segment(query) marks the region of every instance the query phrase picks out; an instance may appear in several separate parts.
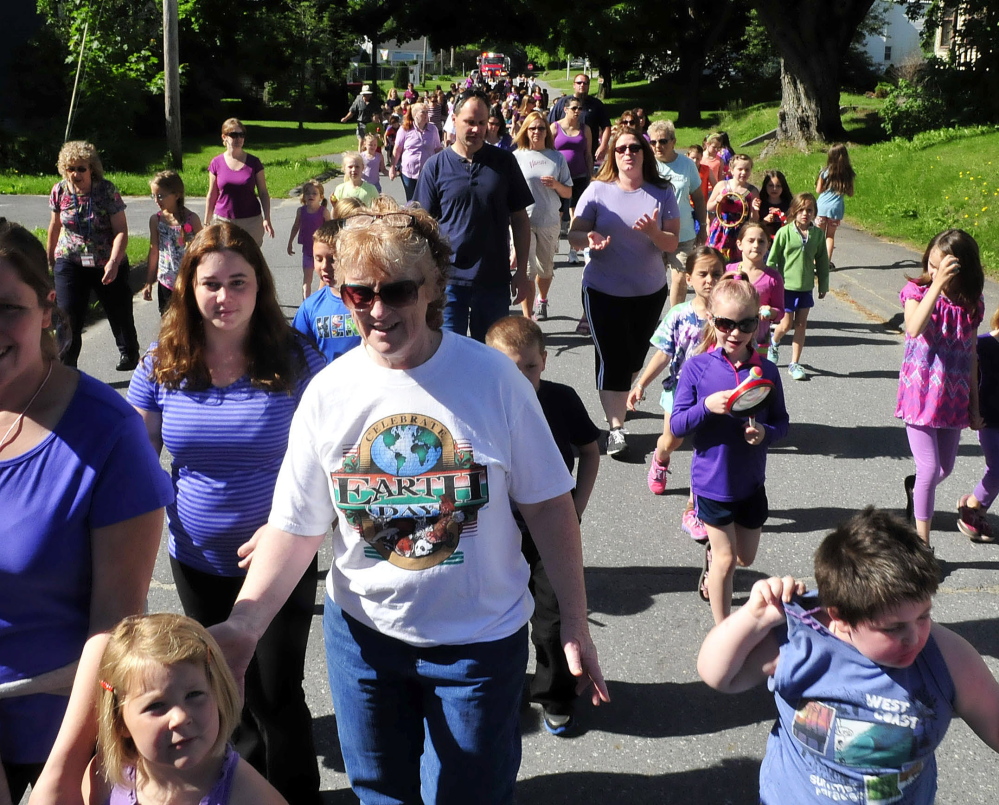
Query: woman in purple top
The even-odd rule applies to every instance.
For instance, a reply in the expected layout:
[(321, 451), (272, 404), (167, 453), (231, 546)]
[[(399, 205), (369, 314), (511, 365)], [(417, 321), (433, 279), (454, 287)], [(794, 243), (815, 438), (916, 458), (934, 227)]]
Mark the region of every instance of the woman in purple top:
[(214, 158), (209, 164), (209, 184), (204, 220), (206, 226), (212, 223), (230, 222), (249, 232), (258, 246), (262, 245), (265, 231), (272, 239), (275, 235), (270, 219), (270, 199), (266, 183), (263, 165), (260, 159), (244, 151), (246, 128), (241, 121), (235, 118), (229, 118), (222, 124), (222, 141), (226, 149), (224, 153)]
[(673, 190), (667, 180), (660, 177), (650, 144), (632, 129), (622, 128), (611, 134), (607, 161), (579, 200), (569, 234), (569, 247), (577, 251), (589, 247), (591, 257), (583, 273), (583, 307), (595, 345), (597, 390), (610, 428), (607, 455), (619, 455), (627, 449), (623, 427), (628, 395), (643, 362), (669, 292), (661, 254), (677, 250), (680, 217)]
[(163, 508), (172, 498), (170, 481), (148, 444), (141, 420), (114, 390), (60, 362), (53, 327), (56, 296), (43, 247), (29, 230), (0, 218), (0, 513), (0, 750), (0, 792), (9, 787), (10, 802), (19, 802), (29, 784), (33, 785), (32, 803), (78, 802), (80, 781), (92, 753), (97, 670), (109, 629), (125, 616), (143, 611), (163, 524)]
[(394, 180), (396, 173), (400, 171), (407, 201), (412, 200), (420, 172), (427, 161), (432, 155), (442, 150), (440, 134), (436, 126), (430, 125), (426, 104), (417, 103), (412, 105), (404, 116), (402, 128), (397, 135), (392, 164), (389, 170), (389, 180)]
[[(572, 179), (572, 192), (568, 201), (563, 203), (563, 222), (569, 222), (574, 215), (576, 206), (583, 192), (589, 185), (593, 172), (593, 156), (592, 133), (589, 127), (581, 123), (581, 102), (574, 98), (563, 106), (563, 118), (550, 124), (555, 147), (566, 159)], [(569, 263), (575, 265), (580, 261), (574, 248), (569, 250)]]

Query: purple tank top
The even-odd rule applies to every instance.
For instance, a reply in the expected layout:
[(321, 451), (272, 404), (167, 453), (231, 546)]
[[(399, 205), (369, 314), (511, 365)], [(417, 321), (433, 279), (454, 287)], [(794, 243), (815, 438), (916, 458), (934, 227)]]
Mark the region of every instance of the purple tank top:
[[(238, 766), (240, 758), (231, 745), (227, 745), (219, 780), (208, 793), (205, 797), (201, 799), (199, 805), (228, 805), (231, 793), (236, 770)], [(131, 766), (126, 772), (126, 777), (132, 785), (128, 788), (116, 784), (113, 788), (107, 805), (137, 805), (138, 801), (134, 785), (135, 777), (135, 769)]]
[(323, 214), (324, 210), (322, 206), (315, 213), (311, 213), (302, 205), (300, 216), (300, 225), (298, 237), (298, 243), (311, 249), (314, 234), (324, 222)]
[(585, 152), (585, 134), (582, 128), (576, 136), (570, 136), (565, 133), (560, 124), (556, 123), (556, 133), (554, 141), (555, 148), (566, 158), (571, 177), (589, 176)]

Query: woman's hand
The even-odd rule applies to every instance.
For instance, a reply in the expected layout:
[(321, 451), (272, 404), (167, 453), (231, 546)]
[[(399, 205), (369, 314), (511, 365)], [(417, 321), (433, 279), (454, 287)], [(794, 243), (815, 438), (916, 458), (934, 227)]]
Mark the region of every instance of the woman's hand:
[(545, 175), (540, 178), (541, 184), (545, 187), (550, 189), (554, 187), (554, 177), (549, 175)]
[(705, 398), (704, 404), (708, 411), (718, 414), (727, 414), (727, 404), (735, 389), (730, 389), (716, 392)]
[(632, 229), (636, 231), (642, 232), (648, 236), (651, 237), (661, 231), (659, 222), (660, 208), (656, 207), (652, 213), (644, 215), (634, 223)]
[(294, 250), (292, 242), (289, 242), (287, 246), (287, 254), (290, 256), (294, 255)]
[(102, 284), (107, 285), (111, 284), (115, 279), (118, 273), (118, 265), (112, 261), (108, 261), (105, 265), (102, 280)]
[(152, 301), (152, 283), (147, 283), (143, 286), (142, 293), (142, 298), (146, 301)]
[(237, 555), (241, 558), (237, 565), (242, 569), (248, 569), (252, 560), (252, 556), (257, 544), (260, 531), (258, 530), (249, 540), (241, 545), (237, 550)]
[(253, 637), (239, 629), (228, 620), (210, 627), (209, 631), (217, 642), (229, 667), (232, 672), (238, 687), (241, 700), (244, 694), (245, 682), (245, 674), (256, 648), (256, 642)]
[(275, 238), (275, 232), (273, 228), (269, 219), (265, 218), (263, 221), (263, 226), (265, 233), (269, 235), (271, 238)]
[(605, 249), (609, 245), (611, 240), (610, 236), (606, 236), (606, 237), (595, 231), (592, 230), (587, 233), (587, 238), (590, 249), (598, 251)]

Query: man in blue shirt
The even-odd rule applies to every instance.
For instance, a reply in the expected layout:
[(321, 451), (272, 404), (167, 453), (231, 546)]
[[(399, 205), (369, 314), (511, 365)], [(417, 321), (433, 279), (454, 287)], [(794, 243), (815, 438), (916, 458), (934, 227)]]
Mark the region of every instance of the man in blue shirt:
[[(495, 321), (509, 314), (511, 286), (514, 294), (513, 304), (519, 303), (530, 291), (527, 262), (529, 252), (530, 224), (526, 208), (533, 203), (533, 197), (513, 154), (485, 144), (488, 115), (488, 102), (482, 92), (470, 91), (462, 94), (454, 107), (456, 141), (448, 148), (431, 157), (420, 173), (414, 199), (438, 220), (453, 249), (444, 314), (444, 328), (483, 341), (487, 330)], [(508, 230), (512, 229), (516, 270), (511, 279)]]

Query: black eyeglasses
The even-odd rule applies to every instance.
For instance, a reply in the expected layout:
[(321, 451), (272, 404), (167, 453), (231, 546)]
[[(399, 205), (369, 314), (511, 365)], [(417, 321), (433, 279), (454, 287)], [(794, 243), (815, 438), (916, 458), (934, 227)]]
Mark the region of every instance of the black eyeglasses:
[(666, 138), (661, 138), (659, 139), (650, 139), (650, 144), (654, 146), (655, 145), (666, 146), (670, 144), (674, 140)]
[(728, 333), (738, 329), (741, 333), (748, 334), (756, 332), (759, 326), (760, 318), (756, 316), (737, 321), (727, 318), (712, 316), (712, 321), (716, 330), (723, 333)]
[(352, 310), (366, 310), (372, 306), (376, 297), (381, 299), (382, 303), (393, 308), (400, 308), (410, 306), (417, 301), (420, 287), (425, 283), (408, 279), (382, 285), (378, 290), (370, 286), (357, 284), (341, 284), (340, 289), (340, 295), (345, 304)]
[(245, 138), (245, 131), (233, 131), (226, 134), (231, 138)]
[(618, 154), (623, 154), (628, 153), (635, 154), (642, 151), (641, 145), (637, 143), (632, 143), (628, 144), (615, 146), (614, 151)]
[(577, 105), (578, 106), (568, 106), (566, 107), (567, 111), (580, 111), (582, 107)]
[(67, 171), (71, 173), (85, 173), (89, 171), (89, 166), (72, 166), (67, 168)]

